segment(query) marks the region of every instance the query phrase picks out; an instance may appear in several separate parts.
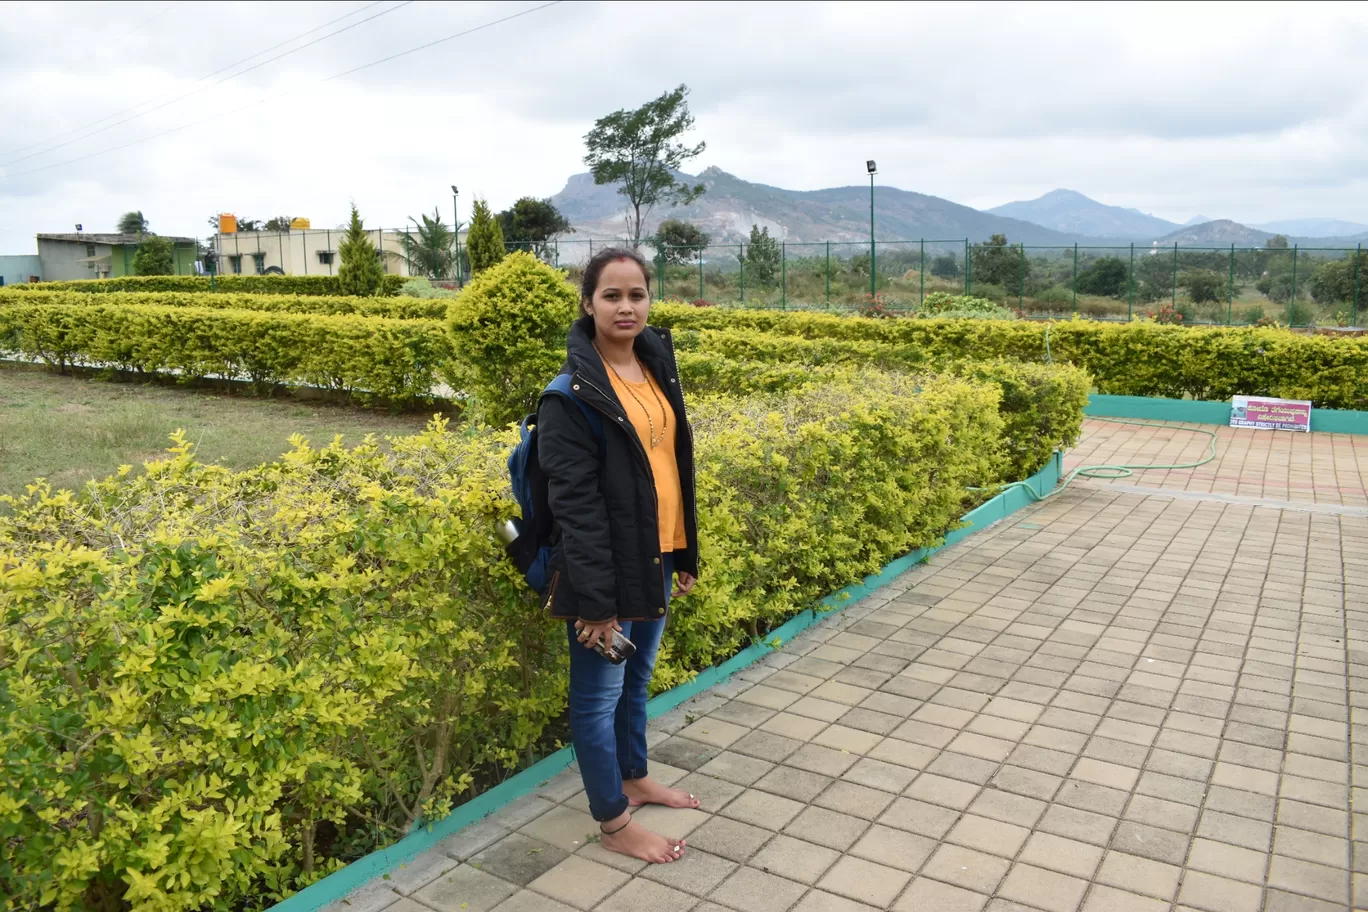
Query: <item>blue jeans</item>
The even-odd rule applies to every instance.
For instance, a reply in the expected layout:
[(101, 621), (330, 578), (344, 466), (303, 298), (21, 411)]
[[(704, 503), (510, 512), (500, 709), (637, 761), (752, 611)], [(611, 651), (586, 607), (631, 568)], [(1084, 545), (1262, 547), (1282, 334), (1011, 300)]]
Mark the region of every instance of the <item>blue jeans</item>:
[[(647, 776), (646, 711), (647, 695), (665, 620), (621, 622), (622, 634), (633, 643), (637, 651), (620, 665), (615, 665), (578, 642), (574, 621), (567, 621), (570, 649), (569, 716), (572, 740), (592, 815), (596, 821), (610, 821), (627, 810), (628, 800), (622, 789), (622, 782)], [(664, 553), (663, 564), (667, 607), (673, 581), (673, 554)]]

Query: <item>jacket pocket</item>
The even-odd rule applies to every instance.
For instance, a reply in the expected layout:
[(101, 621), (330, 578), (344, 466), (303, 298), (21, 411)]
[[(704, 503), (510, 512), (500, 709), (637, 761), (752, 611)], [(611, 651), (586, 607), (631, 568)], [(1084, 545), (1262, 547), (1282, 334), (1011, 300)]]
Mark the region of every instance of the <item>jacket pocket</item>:
[(543, 600), (542, 611), (550, 616), (554, 610), (554, 605), (560, 578), (560, 570), (553, 570), (550, 582), (547, 588), (547, 593)]

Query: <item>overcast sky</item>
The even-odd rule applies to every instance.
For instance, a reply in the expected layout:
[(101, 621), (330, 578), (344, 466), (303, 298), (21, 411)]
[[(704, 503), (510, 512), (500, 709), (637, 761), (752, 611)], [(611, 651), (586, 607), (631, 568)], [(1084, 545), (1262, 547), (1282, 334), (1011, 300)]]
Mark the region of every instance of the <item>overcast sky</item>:
[[(460, 187), (463, 218), (475, 193), (500, 209), (521, 195), (550, 196), (582, 167), (583, 136), (597, 117), (687, 82), (699, 137), (709, 144), (695, 171), (712, 164), (749, 180), (800, 190), (863, 183), (865, 158), (879, 161), (880, 182), (982, 208), (1064, 187), (1181, 222), (1198, 213), (1246, 222), (1313, 216), (1368, 222), (1368, 4), (1195, 4), (599, 3), (570, 0), (350, 75), (323, 81), (354, 67), (538, 6), (539, 0), (510, 3), (403, 1), (205, 3), (154, 1), (114, 3), (6, 3), (0, 32), (0, 254), (32, 252), (35, 232), (113, 229), (120, 212), (141, 208), (157, 233), (205, 235), (210, 213), (307, 215), (318, 228), (341, 223), (353, 199), (369, 225), (397, 226), (437, 205), (449, 220), (452, 182)], [(377, 18), (208, 89), (212, 82), (379, 13)], [(340, 17), (340, 21), (202, 82), (204, 76)]]

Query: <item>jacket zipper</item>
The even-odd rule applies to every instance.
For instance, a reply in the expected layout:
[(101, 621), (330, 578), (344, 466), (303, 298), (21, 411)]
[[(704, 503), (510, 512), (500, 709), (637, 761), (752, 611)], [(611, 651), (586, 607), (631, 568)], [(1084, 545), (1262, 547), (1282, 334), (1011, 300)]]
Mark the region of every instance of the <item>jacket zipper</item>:
[[(654, 510), (652, 514), (656, 517), (657, 525), (656, 541), (659, 541), (659, 504), (654, 479), (654, 474), (649, 462), (649, 456), (634, 429), (629, 436), (636, 445), (636, 449), (650, 479)], [(612, 400), (600, 387), (585, 379), (578, 372), (573, 376), (577, 382), (581, 382), (589, 386), (597, 392), (606, 400)], [(664, 586), (664, 576), (663, 555), (659, 555), (662, 582)], [(605, 410), (594, 406), (607, 417), (618, 418), (618, 416), (610, 414)], [(626, 421), (625, 411), (619, 420), (619, 424)]]

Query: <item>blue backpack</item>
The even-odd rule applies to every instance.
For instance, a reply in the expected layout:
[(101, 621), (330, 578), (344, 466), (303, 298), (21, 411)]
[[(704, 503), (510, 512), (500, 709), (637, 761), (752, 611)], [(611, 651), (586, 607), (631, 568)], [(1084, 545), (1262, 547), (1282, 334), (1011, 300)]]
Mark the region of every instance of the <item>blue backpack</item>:
[[(525, 417), (520, 424), (520, 441), (508, 457), (508, 468), (513, 494), (521, 509), (521, 518), (510, 521), (517, 536), (506, 543), (505, 550), (533, 590), (543, 594), (549, 581), (549, 563), (551, 552), (552, 518), (549, 503), (548, 479), (540, 467), (537, 455), (536, 414)], [(560, 374), (545, 387), (543, 394), (556, 394), (566, 397), (577, 405), (586, 419), (602, 453), (604, 445), (602, 417), (573, 392), (569, 374)]]

